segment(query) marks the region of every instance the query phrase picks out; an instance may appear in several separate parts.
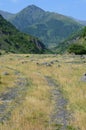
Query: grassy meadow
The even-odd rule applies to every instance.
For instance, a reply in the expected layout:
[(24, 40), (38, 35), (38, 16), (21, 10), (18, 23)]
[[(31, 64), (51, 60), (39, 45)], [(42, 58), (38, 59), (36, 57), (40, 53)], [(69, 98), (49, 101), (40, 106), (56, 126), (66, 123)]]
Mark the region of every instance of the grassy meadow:
[(64, 130), (59, 127), (63, 124), (61, 124), (57, 123), (56, 126), (51, 123), (50, 122), (51, 118), (51, 114), (52, 114), (55, 108), (55, 102), (52, 94), (52, 90), (55, 88), (54, 84), (50, 83), (49, 84), (45, 77), (51, 77), (60, 86), (59, 89), (61, 92), (63, 96), (67, 101), (66, 109), (71, 115), (70, 119), (68, 119), (68, 125), (67, 125), (65, 130), (86, 130), (86, 82), (81, 80), (82, 76), (86, 73), (86, 57), (77, 56), (73, 55), (49, 55), (43, 54), (45, 55), (21, 54), (9, 54), (7, 55), (1, 55), (0, 58), (0, 117), (1, 115), (0, 122), (0, 130)]

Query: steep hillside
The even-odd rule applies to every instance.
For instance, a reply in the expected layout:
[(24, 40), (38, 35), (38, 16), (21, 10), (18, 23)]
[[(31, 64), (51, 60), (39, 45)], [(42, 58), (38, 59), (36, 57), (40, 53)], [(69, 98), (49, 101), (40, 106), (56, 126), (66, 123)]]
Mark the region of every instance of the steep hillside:
[(58, 43), (64, 41), (64, 39), (65, 39), (73, 33), (79, 29), (80, 29), (81, 25), (75, 21), (71, 18), (64, 16), (63, 15), (51, 12), (47, 12), (40, 8), (34, 5), (30, 5), (32, 6), (29, 6), (24, 9), (18, 13), (13, 17), (10, 20), (10, 22), (14, 25), (20, 30), (24, 32), (35, 36), (41, 39), (45, 44), (46, 45), (50, 47), (56, 46)]
[(8, 53), (8, 51), (16, 53), (45, 53), (46, 49), (43, 43), (41, 42), (36, 38), (35, 38), (32, 36), (22, 33), (16, 29), (13, 25), (8, 22), (0, 15), (0, 49), (2, 50), (6, 50)]
[(58, 46), (54, 48), (54, 52), (55, 51), (58, 53), (62, 53), (67, 51), (71, 53), (80, 54), (86, 54), (86, 27), (84, 27), (84, 28), (78, 31), (76, 32), (78, 33), (75, 33), (68, 38), (63, 42), (58, 45)]

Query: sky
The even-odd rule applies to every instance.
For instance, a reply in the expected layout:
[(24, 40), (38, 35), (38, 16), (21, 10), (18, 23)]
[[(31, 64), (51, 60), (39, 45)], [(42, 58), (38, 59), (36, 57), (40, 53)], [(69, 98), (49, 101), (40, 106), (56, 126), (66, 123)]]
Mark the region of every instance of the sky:
[(62, 14), (68, 16), (73, 17), (80, 20), (86, 20), (86, 0), (0, 0), (0, 10), (7, 11), (12, 13), (16, 13), (23, 9), (24, 8), (28, 6), (33, 4), (45, 10), (46, 11), (54, 12)]

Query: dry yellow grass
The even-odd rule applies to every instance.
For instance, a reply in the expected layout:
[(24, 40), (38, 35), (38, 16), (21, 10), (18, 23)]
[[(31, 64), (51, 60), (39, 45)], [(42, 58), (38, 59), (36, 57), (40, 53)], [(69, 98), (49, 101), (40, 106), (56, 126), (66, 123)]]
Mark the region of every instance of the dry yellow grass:
[[(52, 126), (49, 123), (49, 117), (51, 112), (53, 108), (53, 102), (51, 99), (51, 87), (49, 87), (45, 78), (45, 76), (49, 76), (56, 80), (60, 85), (64, 95), (68, 100), (68, 104), (67, 109), (71, 111), (74, 119), (70, 121), (70, 126), (72, 126), (75, 128), (80, 128), (80, 130), (86, 130), (86, 82), (82, 82), (80, 79), (82, 75), (86, 72), (86, 63), (73, 63), (76, 62), (81, 62), (81, 58), (78, 56), (69, 56), (65, 55), (63, 56), (57, 55), (59, 56), (49, 55), (16, 55), (10, 54), (6, 56), (5, 55), (1, 57), (0, 62), (0, 66), (4, 66), (2, 67), (4, 68), (0, 69), (0, 73), (3, 73), (3, 71), (6, 71), (10, 73), (8, 76), (2, 76), (1, 74), (2, 80), (1, 78), (2, 82), (1, 87), (5, 89), (0, 89), (1, 92), (5, 91), (6, 87), (9, 86), (13, 87), (14, 81), (18, 78), (16, 77), (18, 76), (14, 75), (14, 71), (7, 68), (7, 67), (12, 68), (17, 70), (27, 78), (29, 83), (28, 88), (26, 94), (22, 103), (13, 110), (9, 121), (5, 122), (7, 123), (0, 124), (0, 130), (53, 130)], [(58, 60), (58, 62), (53, 62), (55, 63), (50, 66), (42, 65), (42, 63), (46, 62), (50, 63), (52, 61), (56, 61), (54, 60)], [(37, 62), (38, 63), (40, 64), (38, 66)]]

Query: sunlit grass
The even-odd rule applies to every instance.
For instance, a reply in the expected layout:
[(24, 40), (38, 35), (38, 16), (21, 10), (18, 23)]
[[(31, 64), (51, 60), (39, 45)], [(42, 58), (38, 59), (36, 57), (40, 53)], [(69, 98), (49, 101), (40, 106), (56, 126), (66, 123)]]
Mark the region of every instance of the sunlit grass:
[[(24, 99), (21, 104), (14, 109), (10, 118), (7, 122), (0, 125), (0, 130), (53, 130), (52, 126), (49, 124), (50, 116), (54, 106), (53, 105), (51, 90), (52, 89), (48, 84), (46, 80), (45, 76), (49, 76), (56, 80), (56, 82), (60, 85), (62, 92), (63, 90), (64, 97), (68, 99), (68, 103), (67, 108), (71, 113), (73, 118), (73, 121), (71, 118), (70, 125), (71, 126), (75, 128), (80, 128), (80, 130), (86, 130), (86, 82), (81, 81), (81, 78), (86, 71), (86, 63), (82, 62), (80, 57), (78, 56), (71, 56), (63, 55), (65, 56), (56, 55), (58, 56), (50, 55), (22, 55), (15, 55), (11, 54), (6, 56), (1, 57), (0, 62), (0, 66), (4, 66), (2, 67), (4, 68), (0, 69), (0, 74), (1, 74), (5, 71), (9, 72), (9, 75), (3, 76), (2, 74), (1, 77), (0, 91), (3, 92), (7, 87), (8, 86), (12, 87), (17, 79), (17, 75), (15, 75), (13, 70), (10, 70), (7, 66), (14, 69), (18, 70), (24, 76), (28, 79), (28, 89), (24, 98)], [(50, 66), (42, 65), (41, 65), (44, 61), (49, 63), (54, 60), (58, 60), (58, 62), (56, 62)], [(37, 63), (40, 63), (41, 64), (40, 65), (37, 65)], [(76, 63), (79, 62), (80, 60), (80, 63)], [(2, 103), (1, 100), (0, 103)]]

